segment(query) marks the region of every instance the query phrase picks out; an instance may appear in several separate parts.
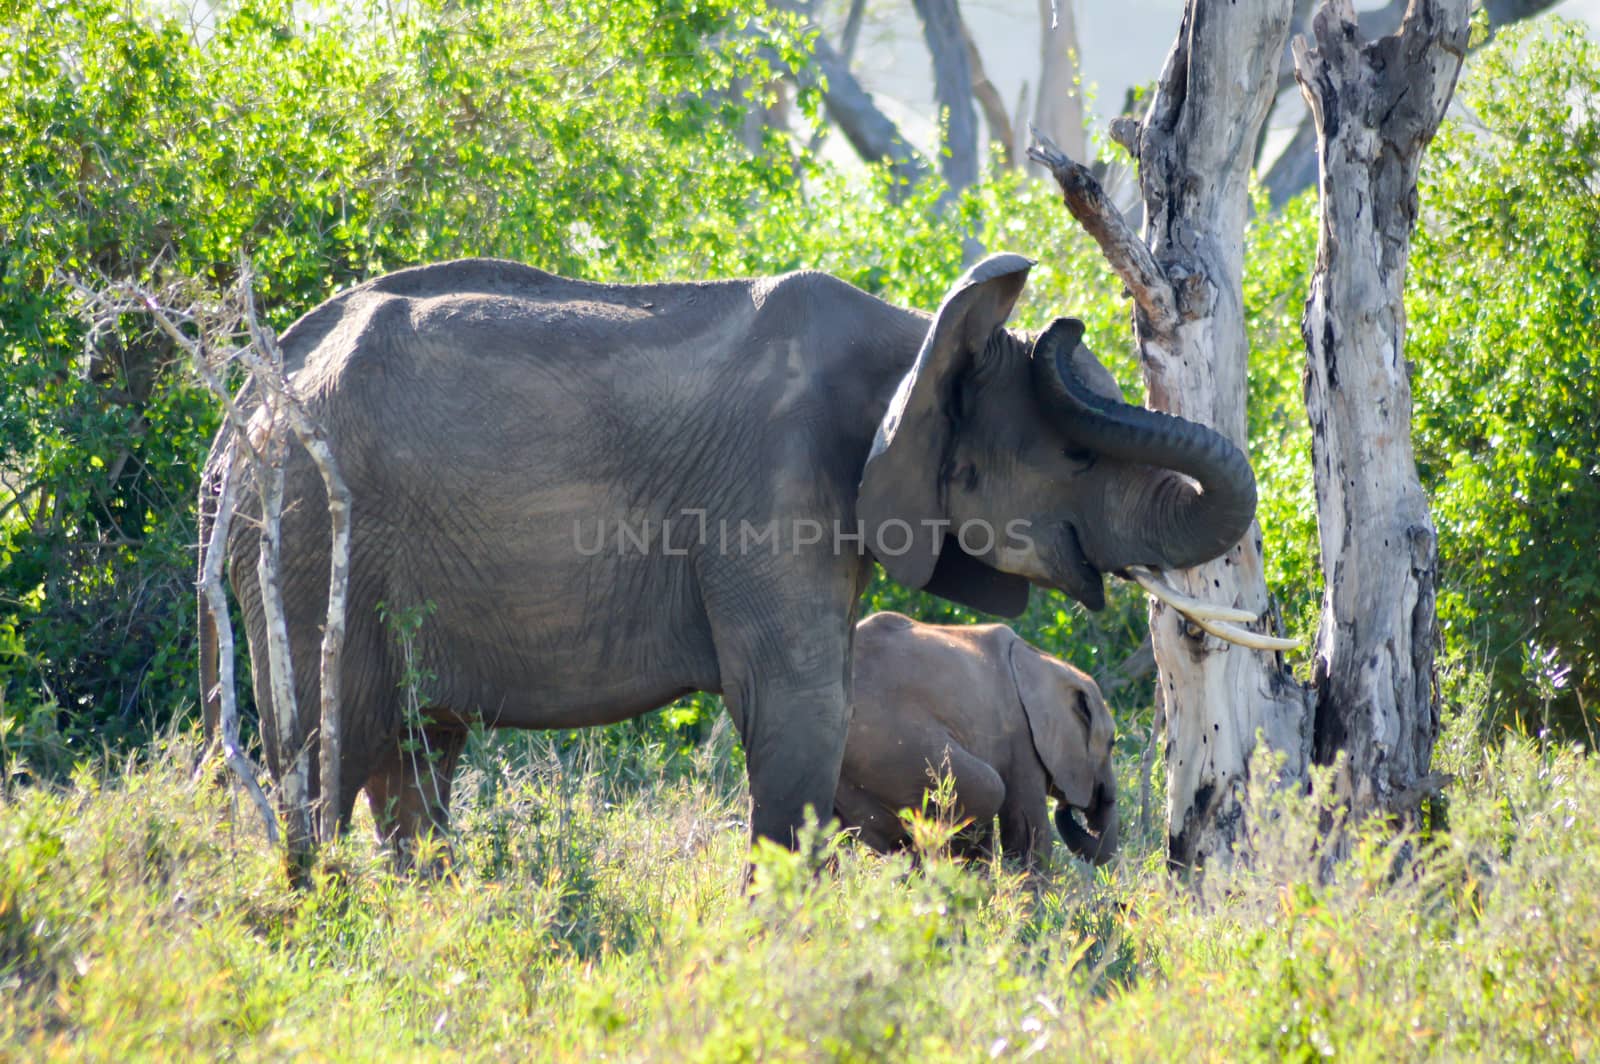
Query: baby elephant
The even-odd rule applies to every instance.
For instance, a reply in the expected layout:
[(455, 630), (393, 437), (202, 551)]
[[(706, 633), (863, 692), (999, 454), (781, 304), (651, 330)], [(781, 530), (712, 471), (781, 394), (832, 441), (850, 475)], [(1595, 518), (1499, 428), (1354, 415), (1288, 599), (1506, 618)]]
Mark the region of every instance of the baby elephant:
[[(867, 617), (855, 627), (852, 714), (834, 814), (874, 849), (891, 850), (909, 842), (896, 811), (922, 808), (923, 794), (934, 785), (928, 770), (941, 771), (947, 759), (956, 794), (956, 817), (974, 822), (962, 844), (981, 847), (989, 842), (990, 826), (998, 816), (1001, 852), (1031, 865), (1047, 857), (1052, 845), (1046, 797), (1057, 797), (1056, 827), (1074, 854), (1100, 865), (1117, 850), (1119, 828), (1111, 753), (1114, 725), (1096, 684), (1086, 674), (1034, 648), (1004, 625), (946, 626), (924, 624), (892, 612)], [(1087, 829), (1072, 818), (1071, 807), (1083, 811)]]

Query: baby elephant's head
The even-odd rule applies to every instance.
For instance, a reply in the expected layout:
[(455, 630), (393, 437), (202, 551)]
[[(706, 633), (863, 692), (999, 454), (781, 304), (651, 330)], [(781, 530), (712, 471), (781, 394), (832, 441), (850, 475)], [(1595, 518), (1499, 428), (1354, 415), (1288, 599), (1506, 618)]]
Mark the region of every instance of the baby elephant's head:
[[(1116, 778), (1112, 760), (1114, 724), (1097, 685), (1088, 675), (1019, 641), (1011, 649), (1011, 665), (1039, 759), (1049, 777), (1051, 794), (1059, 800), (1055, 821), (1064, 842), (1080, 858), (1100, 865), (1110, 860), (1117, 850), (1119, 833)], [(1074, 809), (1084, 816), (1082, 825), (1073, 815)]]

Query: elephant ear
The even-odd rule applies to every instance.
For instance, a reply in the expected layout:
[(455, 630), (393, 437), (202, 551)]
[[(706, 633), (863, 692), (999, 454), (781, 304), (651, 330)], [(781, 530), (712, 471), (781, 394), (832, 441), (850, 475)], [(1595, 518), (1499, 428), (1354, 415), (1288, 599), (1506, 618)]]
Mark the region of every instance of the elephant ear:
[(996, 254), (977, 263), (954, 285), (935, 315), (912, 368), (901, 381), (880, 424), (858, 488), (857, 510), (869, 549), (895, 581), (989, 612), (1015, 616), (1027, 604), (1027, 584), (1022, 578), (996, 571), (960, 551), (952, 536), (947, 548), (942, 522), (945, 518), (939, 476), (953, 433), (953, 390), (965, 368), (1009, 315), (1025, 283), (1032, 261), (1016, 254)]
[(1021, 639), (1013, 637), (1007, 654), (1012, 678), (1031, 733), (1035, 750), (1052, 783), (1071, 805), (1081, 808), (1091, 804), (1099, 771), (1091, 759), (1090, 744), (1094, 706), (1083, 683), (1078, 683), (1063, 664), (1050, 658)]

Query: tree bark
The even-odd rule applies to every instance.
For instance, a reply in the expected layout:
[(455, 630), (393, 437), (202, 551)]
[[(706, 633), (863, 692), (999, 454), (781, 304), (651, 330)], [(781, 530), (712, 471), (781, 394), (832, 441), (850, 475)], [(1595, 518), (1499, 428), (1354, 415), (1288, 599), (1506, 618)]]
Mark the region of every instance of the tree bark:
[(982, 110), (988, 131), (988, 142), (996, 153), (996, 160), (1003, 168), (1014, 169), (1016, 153), (1015, 131), (999, 91), (989, 78), (983, 65), (980, 52), (968, 26), (963, 21), (961, 25), (962, 36), (971, 74), (973, 95)]
[[(1290, 142), (1260, 178), (1268, 193), (1269, 205), (1276, 210), (1318, 181), (1317, 140), (1314, 117), (1308, 109), (1302, 117)], [(1487, 43), (1497, 28), (1538, 15), (1556, 5), (1560, 0), (1487, 0), (1484, 5), (1490, 28), (1490, 36), (1478, 44)], [(1390, 0), (1383, 7), (1361, 12), (1355, 18), (1362, 39), (1370, 40), (1391, 35), (1398, 30), (1407, 12), (1409, 0)], [(1286, 57), (1280, 72), (1280, 87), (1285, 88), (1294, 83), (1295, 67), (1292, 55)]]
[(1404, 357), (1405, 321), (1403, 294), (1410, 238), (1419, 209), (1416, 182), (1421, 159), (1448, 106), (1468, 43), (1468, 0), (1413, 0), (1397, 33), (1365, 43), (1350, 0), (1327, 0), (1312, 19), (1316, 48), (1295, 40), (1295, 72), (1313, 116), (1320, 161), (1321, 234), (1302, 330), (1307, 347), (1306, 406), (1313, 433), (1313, 459), (1325, 590), (1316, 651), (1314, 758), (1330, 764), (1341, 750), (1348, 758), (1336, 782), (1356, 815), (1378, 810), (1409, 816), (1434, 786), (1428, 769), (1439, 723), (1434, 679), (1436, 538), (1411, 448), (1409, 370)]
[(978, 147), (977, 120), (973, 102), (973, 76), (968, 57), (964, 26), (955, 0), (913, 0), (933, 63), (936, 99), (939, 107), (944, 143), (941, 153), (941, 170), (952, 197), (974, 184), (978, 176)]
[[(1151, 406), (1212, 426), (1246, 449), (1247, 350), (1242, 299), (1243, 230), (1248, 208), (1247, 183), (1254, 140), (1274, 95), (1277, 64), (1289, 23), (1291, 0), (1246, 0), (1225, 6), (1189, 0), (1179, 33), (1144, 121), (1119, 126), (1118, 141), (1137, 149), (1146, 219), (1145, 238), (1136, 239), (1087, 169), (1033, 150), (1029, 156), (1052, 167), (1070, 208), (1100, 246), (1135, 300), (1134, 324)], [(1301, 777), (1311, 750), (1309, 694), (1291, 677), (1278, 653), (1237, 646), (1207, 634), (1163, 602), (1151, 602), (1151, 637), (1166, 714), (1169, 861), (1182, 867), (1229, 856), (1243, 838), (1241, 796), (1256, 736), (1284, 757), (1285, 774)], [(1196, 599), (1238, 607), (1263, 626), (1268, 614), (1259, 529), (1253, 524), (1239, 544), (1217, 560), (1172, 576), (1180, 589)]]
[(1041, 30), (1040, 73), (1032, 123), (1038, 131), (1057, 145), (1068, 157), (1081, 162), (1087, 162), (1087, 145), (1084, 106), (1079, 83), (1079, 48), (1072, 0), (1038, 0)]
[[(1164, 300), (1140, 303), (1134, 321), (1150, 405), (1212, 426), (1246, 449), (1247, 349), (1242, 300), (1243, 231), (1248, 209), (1247, 180), (1257, 134), (1274, 96), (1278, 61), (1291, 15), (1291, 0), (1246, 0), (1226, 5), (1190, 0), (1149, 109), (1137, 130), (1138, 161), (1146, 221), (1145, 239), (1171, 293)], [(1169, 861), (1185, 867), (1228, 855), (1240, 839), (1241, 793), (1257, 734), (1285, 759), (1284, 771), (1292, 777), (1302, 774), (1311, 749), (1308, 693), (1292, 679), (1279, 654), (1242, 648), (1205, 635), (1164, 604), (1151, 603), (1151, 633), (1167, 715)], [(1255, 525), (1224, 557), (1173, 576), (1179, 587), (1195, 597), (1237, 606), (1262, 619), (1268, 609), (1259, 530)]]
[[(240, 747), (240, 720), (235, 689), (236, 671), (235, 648), (223, 581), (226, 546), (236, 505), (237, 434), (223, 459), (216, 506), (200, 572), (199, 586), (200, 600), (207, 614), (201, 623), (210, 623), (216, 635), (217, 660), (212, 670), (218, 678), (216, 692), (202, 691), (202, 704), (209, 706), (215, 698), (219, 708), (215, 725), (215, 734), (226, 764), (254, 803), (262, 819), (270, 844), (276, 846), (280, 840), (276, 818), (256, 778), (256, 773)], [(215, 379), (197, 351), (193, 351), (204, 378)]]
[(261, 460), (254, 463), (256, 485), (262, 505), (257, 572), (266, 631), (271, 712), (279, 751), (279, 804), (284, 823), (284, 837), (291, 881), (302, 886), (308, 874), (316, 840), (314, 820), (309, 801), (310, 762), (308, 737), (300, 730), (290, 642), (281, 591), (281, 521), (284, 485), (284, 470), (288, 449), (288, 428), (277, 397), (262, 388), (261, 439), (249, 441)]
[(342, 656), (346, 630), (346, 609), (349, 575), (352, 498), (323, 427), (306, 412), (285, 375), (284, 360), (273, 336), (261, 326), (254, 305), (252, 273), (247, 262), (241, 264), (240, 288), (243, 314), (251, 342), (241, 353), (260, 391), (272, 393), (276, 407), (317, 468), (323, 481), (330, 524), (330, 566), (327, 603), (319, 661), (318, 779), (320, 806), (317, 816), (317, 836), (320, 842), (331, 842), (338, 833), (341, 801), (341, 729)]

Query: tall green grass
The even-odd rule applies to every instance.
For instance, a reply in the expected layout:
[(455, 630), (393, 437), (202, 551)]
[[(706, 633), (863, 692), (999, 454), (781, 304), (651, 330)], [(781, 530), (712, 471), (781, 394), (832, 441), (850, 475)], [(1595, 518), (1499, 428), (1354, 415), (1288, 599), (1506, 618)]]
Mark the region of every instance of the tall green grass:
[(481, 737), (459, 782), (454, 871), (436, 882), (394, 878), (362, 829), (334, 848), (314, 890), (292, 893), (248, 806), (190, 767), (195, 750), (186, 736), (109, 765), (81, 768), (67, 785), (9, 785), (0, 798), (0, 1057), (326, 1059), (463, 1058), (739, 1060), (1032, 1059), (1050, 1060), (1587, 1059), (1600, 1052), (1600, 767), (1578, 750), (1511, 736), (1485, 749), (1467, 721), (1440, 746), (1451, 772), (1446, 825), (1424, 838), (1367, 825), (1344, 835), (1347, 857), (1333, 861), (1323, 831), (1332, 807), (1316, 796), (1259, 788), (1252, 796), (1254, 861), (1186, 882), (1165, 870), (1157, 826), (1131, 831), (1124, 855), (1098, 874), (1066, 858), (1034, 880), (998, 863), (965, 868), (941, 855), (881, 857), (820, 834), (806, 854), (759, 850), (747, 897), (743, 784), (724, 731), (690, 758), (663, 748)]

